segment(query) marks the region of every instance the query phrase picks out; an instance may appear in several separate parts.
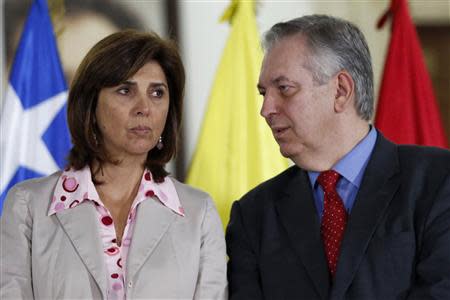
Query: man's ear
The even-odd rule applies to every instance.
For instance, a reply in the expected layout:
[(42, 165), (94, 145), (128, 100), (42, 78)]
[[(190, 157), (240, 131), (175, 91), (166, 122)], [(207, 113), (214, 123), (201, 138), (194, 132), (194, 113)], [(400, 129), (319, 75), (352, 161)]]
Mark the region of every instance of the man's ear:
[(335, 75), (336, 89), (335, 101), (334, 106), (335, 111), (339, 113), (344, 111), (350, 106), (348, 105), (353, 105), (353, 101), (355, 90), (355, 85), (353, 79), (350, 74), (346, 70), (342, 70)]

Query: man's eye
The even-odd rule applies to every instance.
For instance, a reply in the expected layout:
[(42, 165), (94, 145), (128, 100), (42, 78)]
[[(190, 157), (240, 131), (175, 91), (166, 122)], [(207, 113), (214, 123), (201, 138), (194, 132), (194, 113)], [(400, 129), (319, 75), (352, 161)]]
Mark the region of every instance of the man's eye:
[(290, 87), (286, 85), (281, 85), (277, 88), (279, 88), (280, 92), (284, 93), (288, 92)]

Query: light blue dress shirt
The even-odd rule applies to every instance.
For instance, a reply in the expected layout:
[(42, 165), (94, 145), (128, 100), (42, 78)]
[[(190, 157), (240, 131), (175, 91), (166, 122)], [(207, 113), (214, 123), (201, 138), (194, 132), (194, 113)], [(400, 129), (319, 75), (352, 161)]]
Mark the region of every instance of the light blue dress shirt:
[[(368, 162), (374, 148), (377, 136), (377, 132), (372, 125), (370, 130), (366, 137), (362, 140), (348, 153), (331, 168), (342, 175), (336, 187), (338, 193), (343, 201), (346, 210), (349, 214), (353, 206), (358, 191)], [(321, 221), (323, 212), (323, 203), (324, 193), (322, 187), (317, 183), (317, 179), (320, 173), (309, 171), (308, 173), (314, 196), (316, 208)]]

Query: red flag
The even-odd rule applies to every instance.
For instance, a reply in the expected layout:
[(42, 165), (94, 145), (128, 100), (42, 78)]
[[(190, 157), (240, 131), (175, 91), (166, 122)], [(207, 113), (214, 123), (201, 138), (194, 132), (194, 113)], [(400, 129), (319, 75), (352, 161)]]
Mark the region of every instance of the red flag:
[(378, 23), (378, 28), (382, 27), (388, 17), (392, 17), (391, 38), (381, 86), (375, 123), (376, 127), (387, 137), (397, 143), (435, 146), (447, 148), (448, 144), (442, 124), (438, 106), (437, 106), (431, 82), (424, 62), (420, 45), (415, 27), (409, 14), (406, 0), (392, 0), (390, 8)]

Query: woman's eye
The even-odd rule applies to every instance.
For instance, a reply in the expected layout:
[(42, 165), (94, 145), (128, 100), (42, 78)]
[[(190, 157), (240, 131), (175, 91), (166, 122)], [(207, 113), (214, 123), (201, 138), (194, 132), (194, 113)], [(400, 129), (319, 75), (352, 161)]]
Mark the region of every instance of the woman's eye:
[(126, 87), (122, 87), (118, 89), (117, 92), (122, 95), (126, 95), (129, 94), (130, 90), (130, 89)]
[(161, 89), (156, 89), (152, 91), (151, 95), (154, 97), (160, 98), (164, 95), (164, 91)]

